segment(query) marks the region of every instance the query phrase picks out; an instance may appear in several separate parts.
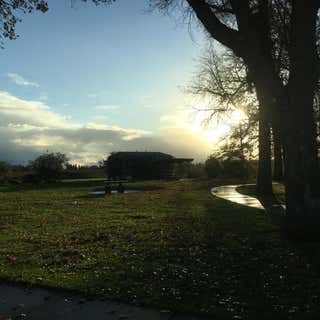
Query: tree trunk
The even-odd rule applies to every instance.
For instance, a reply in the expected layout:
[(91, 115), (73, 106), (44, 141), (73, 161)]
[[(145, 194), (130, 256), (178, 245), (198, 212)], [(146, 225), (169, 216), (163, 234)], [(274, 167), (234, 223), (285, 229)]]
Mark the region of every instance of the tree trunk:
[(272, 126), (273, 144), (273, 154), (274, 158), (273, 169), (273, 179), (278, 181), (282, 181), (284, 177), (283, 168), (282, 144), (281, 141), (280, 133), (278, 129), (275, 125)]
[(316, 144), (316, 135), (315, 128), (312, 124), (313, 120), (313, 115), (310, 111), (309, 120), (305, 119), (296, 122), (295, 127), (286, 129), (287, 135), (284, 140), (285, 168), (286, 203), (289, 221), (294, 224), (312, 224), (316, 222), (320, 222), (319, 216), (320, 212), (320, 183), (318, 160)]
[(271, 157), (271, 152), (270, 127), (268, 122), (265, 116), (260, 107), (259, 130), (259, 160), (258, 164), (257, 185), (257, 194), (262, 195), (272, 195), (272, 180)]
[(318, 9), (316, 0), (309, 0), (307, 6), (303, 1), (295, 0), (293, 3), (292, 20), (291, 45), (289, 52), (290, 56), (290, 77), (288, 85), (288, 103), (284, 122), (283, 120), (284, 130), (285, 169), (286, 179), (286, 203), (289, 222), (295, 225), (305, 225), (320, 224), (320, 186), (318, 156), (316, 140), (316, 128), (315, 124), (313, 102), (314, 94), (318, 77), (318, 65), (316, 49), (316, 27), (317, 13)]

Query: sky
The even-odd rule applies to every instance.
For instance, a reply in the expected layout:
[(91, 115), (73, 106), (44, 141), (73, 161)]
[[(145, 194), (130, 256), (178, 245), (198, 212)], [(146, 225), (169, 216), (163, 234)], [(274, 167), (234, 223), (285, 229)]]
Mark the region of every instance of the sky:
[(22, 22), (17, 25), (18, 39), (5, 42), (1, 51), (0, 82), (0, 129), (2, 138), (0, 142), (0, 160), (24, 164), (44, 152), (64, 152), (74, 164), (93, 164), (106, 157), (112, 151), (157, 151), (166, 152), (178, 157), (191, 157), (198, 161), (204, 160), (214, 149), (218, 136), (228, 130), (228, 126), (202, 127), (203, 116), (194, 114), (192, 107), (200, 102), (193, 99), (183, 89), (190, 81), (196, 69), (197, 59), (203, 51), (206, 43), (205, 37), (200, 27), (192, 26), (191, 34), (188, 26), (175, 16), (169, 16), (155, 12), (147, 12), (147, 0), (118, 1), (111, 5), (96, 6), (92, 4), (66, 0), (49, 0), (49, 10), (46, 14), (36, 13), (22, 16)]

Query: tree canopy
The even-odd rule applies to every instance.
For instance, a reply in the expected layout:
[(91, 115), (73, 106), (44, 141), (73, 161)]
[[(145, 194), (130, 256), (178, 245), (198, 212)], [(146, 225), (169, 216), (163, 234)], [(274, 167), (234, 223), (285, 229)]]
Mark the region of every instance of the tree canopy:
[[(47, 0), (0, 0), (0, 44), (3, 48), (3, 43), (6, 38), (12, 40), (17, 38), (18, 36), (16, 32), (16, 24), (21, 21), (23, 14), (30, 13), (34, 11), (39, 11), (44, 13), (48, 11), (49, 7)], [(109, 4), (116, 1), (114, 0), (78, 0), (84, 2), (91, 2), (96, 5), (101, 4)], [(77, 0), (65, 0), (73, 3)]]
[(31, 166), (32, 168), (40, 179), (49, 182), (58, 180), (62, 175), (68, 163), (68, 159), (66, 155), (58, 152), (56, 153), (46, 153), (41, 155), (31, 162)]
[(6, 37), (11, 40), (17, 38), (16, 29), (16, 23), (21, 21), (21, 13), (30, 13), (35, 10), (38, 11), (45, 12), (48, 10), (48, 6), (47, 1), (43, 0), (0, 0), (0, 44), (3, 45), (3, 41)]

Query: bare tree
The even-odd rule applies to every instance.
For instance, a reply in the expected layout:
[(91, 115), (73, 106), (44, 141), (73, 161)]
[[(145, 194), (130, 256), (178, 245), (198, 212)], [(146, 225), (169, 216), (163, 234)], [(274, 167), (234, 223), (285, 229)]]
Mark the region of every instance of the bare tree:
[(242, 109), (248, 116), (248, 121), (234, 128), (234, 133), (229, 137), (233, 141), (239, 141), (238, 147), (241, 148), (248, 143), (243, 144), (244, 136), (248, 142), (255, 135), (251, 134), (258, 131), (259, 135), (259, 160), (257, 180), (257, 193), (267, 195), (272, 193), (272, 185), (270, 123), (266, 122), (264, 117), (260, 117), (260, 112), (256, 93), (252, 84), (248, 76), (248, 71), (242, 59), (238, 58), (231, 52), (227, 51), (222, 54), (220, 49), (218, 54), (211, 46), (201, 60), (199, 70), (190, 89), (191, 92), (211, 101), (210, 108), (212, 112), (209, 117), (209, 120), (220, 115), (232, 112), (235, 107)]

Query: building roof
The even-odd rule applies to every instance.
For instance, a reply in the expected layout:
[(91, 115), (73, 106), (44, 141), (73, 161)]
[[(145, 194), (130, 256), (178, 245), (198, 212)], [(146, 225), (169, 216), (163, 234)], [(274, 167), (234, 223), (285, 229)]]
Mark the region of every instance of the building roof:
[(172, 155), (160, 152), (149, 152), (147, 151), (143, 152), (137, 151), (131, 152), (121, 151), (119, 152), (115, 152), (110, 155), (112, 158), (112, 156), (121, 157), (125, 157), (133, 159), (146, 158), (151, 158), (159, 160), (170, 160), (173, 162), (190, 162), (194, 160), (191, 158), (176, 158)]

